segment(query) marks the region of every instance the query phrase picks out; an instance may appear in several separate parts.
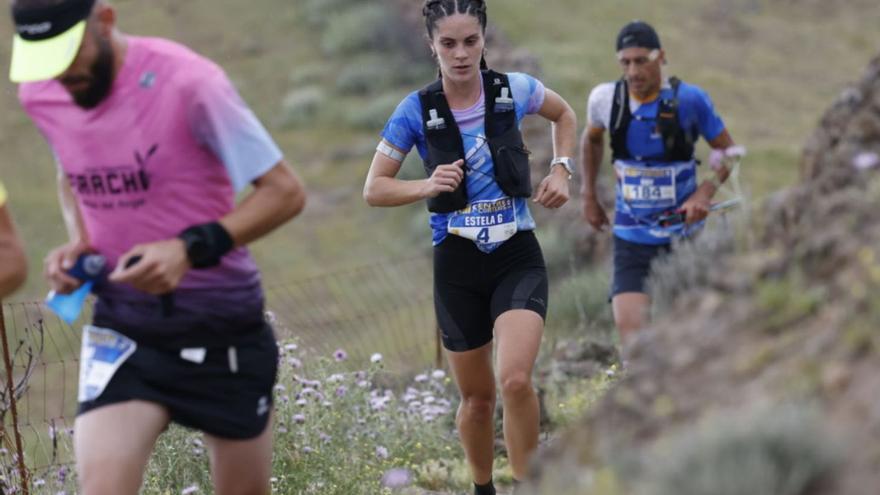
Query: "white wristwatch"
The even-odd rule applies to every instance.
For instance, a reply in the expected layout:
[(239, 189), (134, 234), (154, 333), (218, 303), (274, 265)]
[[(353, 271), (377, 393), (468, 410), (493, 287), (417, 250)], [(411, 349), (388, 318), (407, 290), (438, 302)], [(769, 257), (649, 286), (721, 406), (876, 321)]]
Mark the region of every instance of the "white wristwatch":
[(558, 164), (560, 164), (564, 167), (568, 174), (568, 179), (571, 179), (574, 174), (574, 170), (572, 164), (572, 159), (568, 157), (557, 157), (552, 160), (550, 164), (550, 168)]

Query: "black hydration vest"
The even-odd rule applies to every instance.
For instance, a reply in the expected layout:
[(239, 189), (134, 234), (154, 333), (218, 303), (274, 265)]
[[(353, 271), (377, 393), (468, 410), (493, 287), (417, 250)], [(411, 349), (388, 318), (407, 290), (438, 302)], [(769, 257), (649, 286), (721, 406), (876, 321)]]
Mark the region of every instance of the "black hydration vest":
[[(494, 164), (494, 178), (504, 193), (511, 197), (528, 197), (532, 194), (529, 164), (529, 152), (525, 147), (517, 123), (512, 92), (507, 75), (486, 69), (482, 73), (485, 98), (485, 126), (486, 138)], [(430, 178), (437, 166), (451, 163), (466, 158), (462, 136), (442, 89), (442, 81), (438, 80), (419, 91), (423, 120), (423, 128), (427, 146), (427, 158), (424, 163), (425, 172)], [(446, 213), (460, 210), (468, 206), (466, 176), (455, 191), (441, 194), (427, 200), (429, 212)]]
[[(672, 99), (661, 99), (656, 120), (657, 130), (662, 138), (665, 151), (663, 157), (639, 157), (646, 158), (659, 159), (666, 162), (683, 161), (691, 161), (694, 157), (694, 147), (695, 137), (699, 134), (695, 131), (682, 128), (678, 114), (679, 106), (678, 92), (681, 82), (678, 78), (672, 76), (669, 80), (673, 92)], [(627, 138), (629, 126), (634, 117), (631, 112), (628, 86), (625, 80), (621, 79), (616, 83), (610, 123), (612, 155), (614, 160), (630, 160), (634, 158), (627, 148)]]

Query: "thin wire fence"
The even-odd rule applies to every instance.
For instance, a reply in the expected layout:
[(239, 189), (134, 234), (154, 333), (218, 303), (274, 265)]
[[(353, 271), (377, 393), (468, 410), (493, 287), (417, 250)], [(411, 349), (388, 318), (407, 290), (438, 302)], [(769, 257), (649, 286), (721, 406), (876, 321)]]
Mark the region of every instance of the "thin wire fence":
[[(274, 325), (279, 341), (293, 341), (315, 353), (330, 357), (338, 349), (344, 350), (354, 364), (380, 352), (389, 373), (408, 373), (439, 365), (440, 350), (433, 310), (430, 260), (423, 258), (384, 261), (323, 274), (302, 280), (265, 284), (267, 319)], [(81, 327), (91, 316), (88, 309), (75, 325), (66, 325), (37, 301), (2, 304), (5, 327), (3, 337), (8, 344), (9, 359), (4, 358), (0, 405), (0, 493), (39, 493), (39, 480), (48, 476), (65, 476), (73, 460), (70, 441), (76, 409)], [(26, 471), (24, 480), (19, 466), (21, 458)]]

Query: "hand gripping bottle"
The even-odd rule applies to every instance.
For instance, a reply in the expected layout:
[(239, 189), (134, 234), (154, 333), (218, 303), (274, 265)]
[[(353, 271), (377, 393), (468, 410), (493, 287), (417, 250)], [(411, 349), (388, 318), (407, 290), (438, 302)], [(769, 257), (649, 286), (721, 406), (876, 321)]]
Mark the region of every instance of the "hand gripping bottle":
[(83, 254), (78, 257), (74, 266), (68, 271), (69, 275), (82, 281), (82, 285), (70, 294), (59, 294), (52, 290), (47, 296), (46, 305), (68, 324), (72, 324), (79, 316), (86, 299), (96, 281), (106, 275), (106, 260), (101, 254)]

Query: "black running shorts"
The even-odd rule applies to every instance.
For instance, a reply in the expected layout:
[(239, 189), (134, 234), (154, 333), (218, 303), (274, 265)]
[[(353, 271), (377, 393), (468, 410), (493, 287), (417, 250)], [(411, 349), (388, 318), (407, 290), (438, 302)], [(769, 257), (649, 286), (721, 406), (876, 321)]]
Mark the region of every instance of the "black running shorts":
[(189, 351), (173, 346), (162, 347), (139, 343), (137, 348), (115, 373), (104, 390), (95, 400), (79, 403), (78, 414), (83, 414), (103, 406), (134, 400), (153, 402), (167, 408), (173, 422), (222, 438), (237, 440), (251, 439), (260, 435), (267, 427), (273, 403), (273, 389), (277, 372), (278, 350), (272, 328), (264, 322), (258, 322), (248, 331), (244, 331), (227, 341), (221, 343), (208, 339), (201, 348), (188, 347)]
[(492, 341), (495, 320), (506, 311), (522, 309), (533, 311), (545, 319), (548, 302), (548, 283), (546, 269), (539, 243), (532, 231), (523, 231), (516, 234), (491, 253), (482, 253), (471, 240), (449, 234), (444, 241), (434, 248), (434, 294), (436, 317), (441, 333), (444, 347), (451, 351), (461, 352), (478, 348)]
[(669, 252), (671, 248), (670, 244), (658, 245), (640, 244), (627, 241), (615, 236), (613, 240), (613, 250), (614, 272), (610, 298), (622, 293), (645, 293), (647, 280), (654, 260)]

